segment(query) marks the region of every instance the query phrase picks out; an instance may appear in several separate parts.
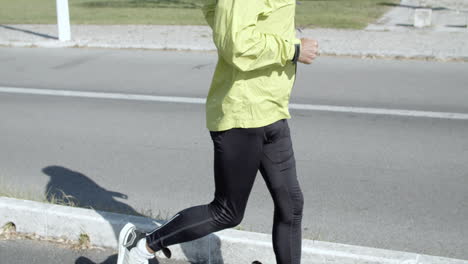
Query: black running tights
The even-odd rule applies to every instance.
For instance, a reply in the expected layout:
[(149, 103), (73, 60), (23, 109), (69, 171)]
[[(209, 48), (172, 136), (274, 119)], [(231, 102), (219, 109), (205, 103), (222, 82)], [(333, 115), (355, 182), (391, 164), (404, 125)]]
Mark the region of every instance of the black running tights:
[(207, 204), (190, 207), (179, 212), (163, 225), (148, 233), (146, 237), (148, 245), (152, 250), (157, 251), (164, 247), (196, 239), (220, 230), (237, 226), (242, 220), (248, 199), (258, 170), (261, 172), (274, 202), (274, 218), (272, 234), (274, 251), (276, 258), (277, 264), (299, 264), (301, 256), (301, 224), (303, 205), (303, 196), (297, 179), (294, 156), (287, 119), (283, 119), (264, 127), (256, 128), (235, 128), (224, 131), (210, 132), (214, 147), (214, 170), (215, 192), (213, 201)]

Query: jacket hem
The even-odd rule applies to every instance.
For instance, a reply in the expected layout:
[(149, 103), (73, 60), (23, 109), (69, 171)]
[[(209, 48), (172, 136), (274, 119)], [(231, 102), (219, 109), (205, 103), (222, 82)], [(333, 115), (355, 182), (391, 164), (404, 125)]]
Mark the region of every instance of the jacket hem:
[(292, 117), (288, 114), (278, 114), (271, 118), (267, 119), (258, 120), (232, 119), (221, 121), (218, 123), (207, 124), (207, 127), (209, 131), (211, 131), (215, 132), (228, 130), (234, 128), (256, 128), (266, 126), (271, 124), (279, 120), (284, 119), (289, 119)]

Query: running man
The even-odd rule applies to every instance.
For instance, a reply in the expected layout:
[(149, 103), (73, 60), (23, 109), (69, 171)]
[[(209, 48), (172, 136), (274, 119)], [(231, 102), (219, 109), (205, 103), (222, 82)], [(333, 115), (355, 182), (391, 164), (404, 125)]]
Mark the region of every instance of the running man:
[(215, 188), (214, 199), (209, 203), (188, 208), (179, 212), (163, 225), (147, 233), (136, 230), (134, 224), (128, 223), (122, 230), (119, 237), (119, 249), (118, 264), (145, 264), (161, 249), (166, 256), (171, 255), (168, 246), (197, 239), (220, 230), (237, 226), (242, 220), (247, 203), (257, 172), (261, 172), (274, 202), (274, 217), (272, 234), (274, 251), (277, 264), (299, 264), (301, 260), (301, 225), (303, 205), (303, 195), (297, 179), (294, 155), (287, 121), (290, 117), (288, 106), (297, 68), (297, 61), (310, 65), (317, 55), (318, 46), (317, 41), (310, 39), (298, 39), (295, 35), (295, 0), (207, 0), (202, 10), (206, 20), (213, 31), (213, 40), (218, 52), (218, 60), (206, 102), (206, 122), (214, 147), (214, 174)]

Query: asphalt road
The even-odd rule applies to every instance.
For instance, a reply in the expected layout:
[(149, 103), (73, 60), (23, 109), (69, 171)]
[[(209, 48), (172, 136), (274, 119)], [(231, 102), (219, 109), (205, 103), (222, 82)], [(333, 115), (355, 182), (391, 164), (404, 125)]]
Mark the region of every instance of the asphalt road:
[[(305, 198), (303, 225), (304, 238), (405, 251), (463, 259), (468, 259), (468, 131), (468, 121), (379, 115), (293, 110), (290, 124), (298, 169), (298, 174)], [(3, 187), (25, 196), (41, 196), (49, 189), (56, 194), (61, 190), (75, 197), (85, 206), (169, 217), (181, 209), (211, 201), (214, 191), (212, 171), (212, 146), (206, 129), (203, 105), (0, 93), (0, 175)], [(217, 54), (201, 53), (115, 50), (45, 49), (14, 49), (0, 48), (0, 86), (198, 97), (206, 96)], [(295, 103), (388, 108), (468, 113), (468, 64), (415, 61), (371, 60), (323, 57), (310, 66), (301, 65), (292, 98)], [(247, 230), (269, 233), (272, 225), (273, 205), (262, 178), (258, 175), (241, 228)]]

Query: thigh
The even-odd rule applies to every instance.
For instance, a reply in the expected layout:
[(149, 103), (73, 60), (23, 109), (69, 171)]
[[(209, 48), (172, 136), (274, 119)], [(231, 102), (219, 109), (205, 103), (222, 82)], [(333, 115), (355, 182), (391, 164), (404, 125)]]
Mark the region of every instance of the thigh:
[(263, 147), (263, 153), (261, 161), (260, 170), (274, 201), (277, 206), (284, 207), (291, 206), (291, 202), (302, 202), (302, 192), (297, 179), (295, 158), (291, 138), (289, 127), (286, 119), (284, 119), (265, 127), (265, 143)]
[(247, 129), (235, 128), (226, 131), (218, 132), (210, 132), (214, 146), (214, 160), (215, 198), (224, 205), (234, 211), (236, 215), (243, 215), (244, 210), (256, 176), (260, 164), (260, 160), (262, 156), (263, 132), (263, 128), (249, 128)]

